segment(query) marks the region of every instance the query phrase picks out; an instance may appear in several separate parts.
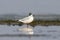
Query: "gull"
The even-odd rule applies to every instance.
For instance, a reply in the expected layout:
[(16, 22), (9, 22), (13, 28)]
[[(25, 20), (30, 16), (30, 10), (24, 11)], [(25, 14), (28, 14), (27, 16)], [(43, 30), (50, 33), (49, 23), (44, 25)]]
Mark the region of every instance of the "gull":
[(24, 23), (25, 25), (26, 23), (28, 28), (28, 25), (28, 24), (32, 22), (34, 19), (33, 15), (30, 13), (29, 12), (29, 16), (22, 19), (20, 19), (17, 21)]

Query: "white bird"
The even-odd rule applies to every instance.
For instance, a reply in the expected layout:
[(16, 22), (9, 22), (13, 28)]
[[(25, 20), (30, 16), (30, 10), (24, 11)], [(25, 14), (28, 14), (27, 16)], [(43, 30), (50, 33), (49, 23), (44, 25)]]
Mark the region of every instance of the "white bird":
[(20, 22), (27, 23), (31, 23), (33, 20), (34, 19), (32, 14), (29, 14), (29, 16), (19, 20)]
[[(23, 23), (26, 24), (31, 23), (34, 19), (33, 15), (30, 13), (29, 12), (29, 16), (22, 19), (19, 19), (18, 21)], [(28, 26), (28, 25), (27, 24), (27, 26)]]

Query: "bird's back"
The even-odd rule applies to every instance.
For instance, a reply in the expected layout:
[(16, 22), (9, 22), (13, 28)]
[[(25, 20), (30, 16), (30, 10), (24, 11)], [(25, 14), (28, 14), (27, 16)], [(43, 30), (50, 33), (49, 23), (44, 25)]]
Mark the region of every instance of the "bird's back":
[(24, 23), (28, 23), (32, 22), (34, 18), (33, 19), (33, 15), (31, 15), (29, 16), (24, 18), (19, 20), (19, 21)]

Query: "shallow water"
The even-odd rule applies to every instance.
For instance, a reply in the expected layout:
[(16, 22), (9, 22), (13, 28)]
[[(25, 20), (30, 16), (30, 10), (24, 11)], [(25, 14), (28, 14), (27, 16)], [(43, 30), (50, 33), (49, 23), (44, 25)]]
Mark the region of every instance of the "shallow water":
[[(32, 37), (26, 36), (13, 36), (15, 37), (11, 36), (6, 36), (2, 37), (0, 36), (0, 40), (60, 40), (60, 26), (47, 26), (49, 27), (43, 26), (37, 26), (33, 29), (34, 33), (35, 34), (39, 34), (41, 36), (30, 36)], [(18, 26), (12, 26), (4, 25), (0, 25), (0, 35), (4, 34), (25, 34), (23, 32), (19, 31), (18, 32), (18, 28), (22, 28), (26, 27), (26, 25)], [(30, 25), (29, 27), (31, 27)]]

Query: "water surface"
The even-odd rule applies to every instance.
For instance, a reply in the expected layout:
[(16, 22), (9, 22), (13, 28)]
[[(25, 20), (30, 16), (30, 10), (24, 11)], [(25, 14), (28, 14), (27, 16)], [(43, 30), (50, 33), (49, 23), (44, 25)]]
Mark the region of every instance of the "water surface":
[[(28, 36), (13, 36), (15, 37), (10, 36), (6, 36), (2, 37), (0, 36), (0, 40), (60, 40), (60, 26), (51, 26), (45, 27), (47, 26), (42, 26), (36, 25), (38, 26), (35, 26), (34, 30), (33, 28), (34, 34), (39, 34), (41, 36), (31, 36), (31, 38)], [(4, 25), (0, 25), (0, 35), (4, 34), (25, 34), (22, 32), (17, 30), (18, 28), (22, 28), (26, 27), (26, 25), (18, 26), (14, 26), (10, 25), (12, 26)], [(29, 27), (31, 27), (30, 25)]]

